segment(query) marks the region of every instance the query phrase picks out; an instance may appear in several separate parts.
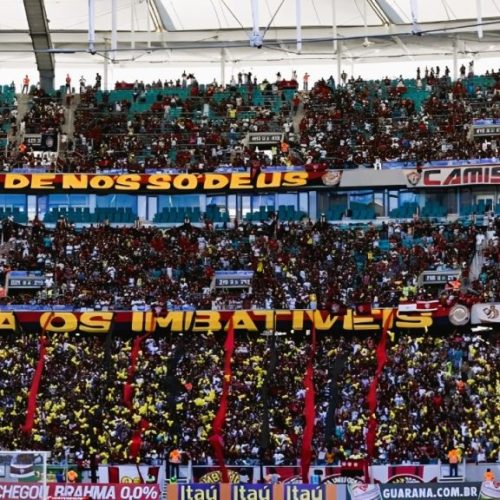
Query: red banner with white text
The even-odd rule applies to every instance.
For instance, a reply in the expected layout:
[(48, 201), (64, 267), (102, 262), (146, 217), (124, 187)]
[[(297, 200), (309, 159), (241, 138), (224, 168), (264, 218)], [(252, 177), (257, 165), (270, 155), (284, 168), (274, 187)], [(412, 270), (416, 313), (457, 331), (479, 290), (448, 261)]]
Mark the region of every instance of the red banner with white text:
[(81, 500), (85, 498), (100, 499), (123, 500), (141, 499), (144, 500), (156, 500), (160, 499), (161, 493), (159, 485), (155, 484), (89, 484), (50, 483), (45, 486), (40, 483), (16, 483), (0, 482), (0, 499), (4, 499), (15, 500), (19, 499), (38, 500), (45, 498), (52, 500)]

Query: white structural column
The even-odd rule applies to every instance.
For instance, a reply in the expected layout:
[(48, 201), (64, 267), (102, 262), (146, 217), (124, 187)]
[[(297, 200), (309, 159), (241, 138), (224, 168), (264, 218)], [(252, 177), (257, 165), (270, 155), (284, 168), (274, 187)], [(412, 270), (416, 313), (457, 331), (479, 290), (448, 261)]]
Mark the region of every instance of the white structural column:
[(225, 74), (226, 52), (224, 48), (222, 48), (220, 52), (220, 80), (221, 78), (220, 84), (225, 87), (226, 76)]
[(342, 43), (338, 43), (337, 54), (337, 77), (336, 84), (339, 85), (341, 84), (342, 61)]
[(333, 43), (333, 51), (336, 56), (337, 68), (336, 82), (338, 86), (341, 82), (341, 62), (342, 54), (341, 45), (338, 41), (337, 13), (337, 9), (336, 0), (332, 0), (332, 21)]
[(453, 41), (453, 80), (456, 81), (458, 77), (458, 39), (455, 37)]
[(117, 40), (117, 0), (112, 0), (111, 5), (111, 18), (112, 22), (111, 39), (111, 58), (114, 62), (116, 60)]
[(333, 49), (334, 53), (337, 53), (338, 41), (337, 14), (336, 4), (336, 0), (332, 0), (332, 25), (333, 45)]
[(416, 32), (418, 31), (418, 0), (411, 0), (410, 4), (411, 6), (411, 12), (413, 28), (413, 31)]
[(477, 20), (478, 25), (477, 26), (477, 30), (478, 38), (481, 39), (483, 38), (482, 14), (482, 0), (476, 0)]
[(88, 48), (91, 53), (95, 52), (95, 0), (88, 0), (88, 14), (89, 18), (88, 23)]
[(131, 38), (131, 48), (135, 50), (135, 0), (130, 0), (131, 4), (130, 6), (131, 10), (131, 24), (130, 28)]
[(252, 36), (253, 34), (253, 39), (260, 36), (259, 14), (259, 6), (258, 4), (259, 0), (251, 0), (252, 11), (253, 29)]
[(302, 17), (301, 6), (302, 0), (296, 0), (296, 26), (297, 48), (297, 52), (300, 54), (302, 50)]
[(105, 39), (105, 56), (103, 59), (103, 88), (105, 91), (109, 90), (109, 74), (108, 76), (109, 68), (109, 63), (108, 50), (107, 50), (109, 46), (108, 43), (108, 39)]
[(144, 1), (146, 11), (147, 41), (147, 47), (151, 49), (151, 17), (149, 5), (149, 0)]

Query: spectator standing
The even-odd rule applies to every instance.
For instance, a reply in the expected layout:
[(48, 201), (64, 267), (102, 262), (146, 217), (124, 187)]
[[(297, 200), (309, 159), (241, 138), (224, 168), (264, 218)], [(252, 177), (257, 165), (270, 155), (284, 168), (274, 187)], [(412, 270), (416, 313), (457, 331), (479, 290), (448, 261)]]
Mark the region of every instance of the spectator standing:
[(308, 91), (309, 89), (309, 85), (308, 84), (310, 75), (306, 72), (303, 77), (303, 89), (304, 91)]
[(66, 93), (66, 94), (70, 94), (71, 92), (71, 78), (69, 74), (70, 73), (67, 73), (65, 81)]
[(458, 477), (458, 464), (460, 459), (460, 455), (459, 450), (455, 447), (454, 447), (448, 452), (449, 472), (449, 476), (452, 477)]
[(79, 82), (80, 86), (80, 94), (84, 93), (85, 91), (86, 85), (86, 81), (83, 75), (80, 78)]
[(29, 88), (30, 80), (28, 75), (26, 74), (23, 80), (22, 94), (28, 94), (29, 92)]

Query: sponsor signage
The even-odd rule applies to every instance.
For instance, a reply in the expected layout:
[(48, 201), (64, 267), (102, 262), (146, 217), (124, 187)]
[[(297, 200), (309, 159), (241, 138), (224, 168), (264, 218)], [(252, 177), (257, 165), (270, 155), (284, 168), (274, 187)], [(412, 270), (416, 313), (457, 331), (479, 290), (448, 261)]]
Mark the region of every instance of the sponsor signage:
[(471, 324), (477, 324), (493, 323), (497, 324), (500, 323), (500, 303), (481, 303), (472, 305), (471, 316)]
[(0, 333), (16, 333), (21, 327), (24, 332), (36, 333), (43, 329), (48, 332), (106, 334), (114, 327), (119, 331), (135, 334), (146, 332), (169, 333), (191, 332), (200, 333), (208, 331), (217, 332), (227, 330), (230, 318), (236, 330), (257, 333), (275, 328), (280, 331), (290, 329), (297, 331), (309, 330), (314, 324), (317, 331), (339, 332), (346, 331), (381, 331), (384, 324), (393, 329), (425, 330), (450, 325), (447, 307), (434, 311), (408, 312), (389, 309), (372, 309), (370, 315), (358, 315), (354, 310), (348, 310), (341, 315), (322, 310), (253, 310), (219, 311), (204, 310), (192, 311), (169, 311), (162, 315), (157, 315), (153, 312), (109, 311), (66, 312), (62, 311), (0, 311)]
[(481, 487), (481, 483), (427, 483), (423, 484), (383, 484), (379, 485), (380, 493), (379, 497), (373, 496), (369, 498), (392, 499), (415, 499), (413, 498), (443, 500), (453, 498), (465, 500), (477, 500)]
[(450, 309), (449, 314), (449, 318), (451, 323), (456, 326), (462, 326), (469, 323), (470, 319), (470, 311), (465, 305), (461, 304), (456, 304)]
[(422, 187), (426, 188), (447, 187), (474, 185), (496, 185), (500, 184), (500, 165), (491, 166), (476, 165), (470, 166), (451, 168), (425, 168), (420, 171), (414, 170), (406, 174), (407, 187)]
[(40, 173), (6, 173), (0, 174), (0, 189), (8, 193), (25, 192), (30, 191), (47, 194), (51, 192), (80, 193), (90, 192), (99, 193), (109, 192), (128, 193), (179, 193), (202, 192), (236, 192), (258, 190), (283, 190), (333, 185), (324, 172), (288, 171), (286, 172), (264, 172), (254, 175), (250, 172), (208, 173), (203, 174), (185, 173), (132, 174), (128, 173), (119, 175), (104, 174)]
[(212, 484), (195, 483), (191, 484), (171, 484), (167, 485), (167, 499), (170, 500), (335, 500), (337, 497), (337, 486), (332, 484), (297, 484), (293, 483), (287, 484), (250, 484), (246, 483), (232, 484)]
[(458, 278), (460, 274), (460, 270), (447, 270), (445, 271), (425, 271), (421, 273), (419, 281), (422, 285), (444, 285)]
[(215, 288), (247, 288), (251, 286), (252, 281), (254, 272), (250, 271), (241, 270), (239, 271), (216, 271), (214, 276), (215, 282)]
[(25, 134), (24, 141), (32, 150), (37, 151), (47, 151), (56, 152), (58, 144), (57, 143), (57, 134)]
[(474, 124), (472, 127), (474, 137), (491, 137), (500, 135), (500, 124), (478, 125)]
[(282, 138), (282, 133), (278, 132), (258, 132), (254, 133), (248, 133), (248, 145), (275, 144), (281, 142)]
[(129, 500), (137, 499), (150, 500), (159, 500), (161, 495), (160, 487), (156, 484), (99, 484), (81, 483), (77, 484), (63, 483), (50, 483), (45, 486), (40, 483), (16, 483), (0, 482), (0, 499), (7, 499), (11, 500), (24, 499), (28, 499), (39, 500), (45, 498), (49, 498), (53, 500), (80, 500), (86, 497), (94, 499)]
[(46, 279), (44, 275), (20, 271), (13, 271), (7, 274), (7, 289), (32, 289), (41, 288), (45, 286), (45, 281)]

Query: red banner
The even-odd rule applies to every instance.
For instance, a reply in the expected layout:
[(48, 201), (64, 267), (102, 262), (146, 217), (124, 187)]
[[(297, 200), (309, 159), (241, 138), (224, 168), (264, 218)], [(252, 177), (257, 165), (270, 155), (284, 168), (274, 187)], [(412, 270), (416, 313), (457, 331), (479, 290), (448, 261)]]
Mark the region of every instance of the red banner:
[(130, 499), (155, 500), (159, 500), (161, 496), (160, 488), (158, 484), (89, 484), (50, 483), (45, 486), (40, 483), (16, 483), (0, 482), (0, 499), (7, 499), (11, 500), (24, 499), (29, 499), (38, 500), (45, 498), (52, 500), (81, 500), (87, 497), (94, 499), (126, 500)]

